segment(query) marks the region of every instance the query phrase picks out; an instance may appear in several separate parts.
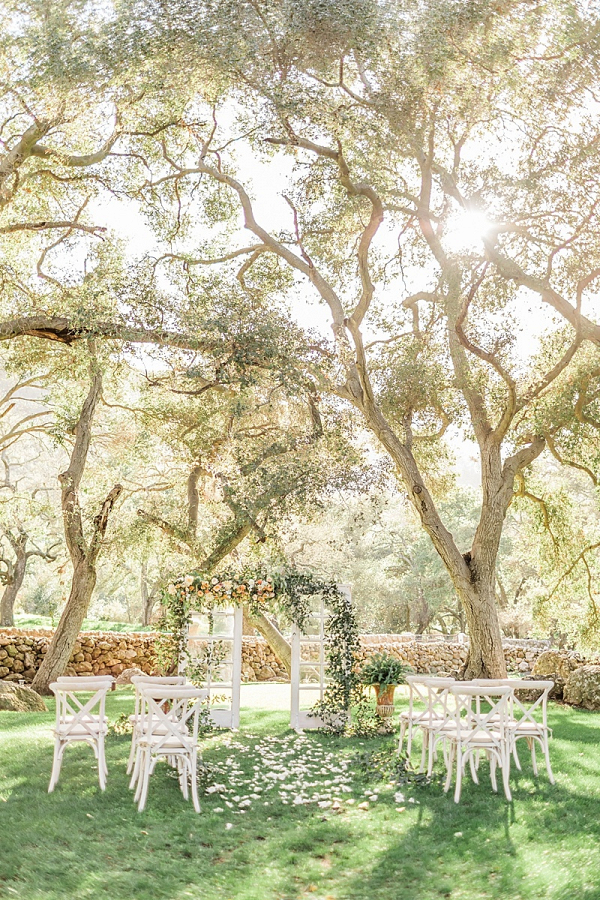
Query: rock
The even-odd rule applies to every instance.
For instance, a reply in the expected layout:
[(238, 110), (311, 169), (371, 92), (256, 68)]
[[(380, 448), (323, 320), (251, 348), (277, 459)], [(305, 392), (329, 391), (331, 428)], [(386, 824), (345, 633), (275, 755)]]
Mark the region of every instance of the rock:
[(570, 674), (564, 687), (563, 698), (566, 703), (590, 710), (600, 710), (600, 665), (582, 665)]
[(555, 681), (555, 686), (549, 696), (555, 699), (562, 699), (564, 687), (572, 672), (583, 665), (585, 661), (580, 655), (573, 651), (547, 650), (540, 654), (534, 665), (532, 675), (536, 678), (544, 679), (549, 678)]
[(274, 680), (276, 676), (275, 672), (271, 666), (265, 664), (259, 671), (257, 676), (259, 681), (269, 681)]
[(117, 678), (114, 685), (126, 685), (131, 684), (131, 678), (135, 676), (143, 676), (145, 673), (140, 669), (136, 667), (132, 667), (124, 670)]
[(47, 708), (41, 696), (30, 688), (25, 686), (18, 686), (9, 682), (0, 682), (0, 710), (21, 712), (38, 711), (47, 711)]

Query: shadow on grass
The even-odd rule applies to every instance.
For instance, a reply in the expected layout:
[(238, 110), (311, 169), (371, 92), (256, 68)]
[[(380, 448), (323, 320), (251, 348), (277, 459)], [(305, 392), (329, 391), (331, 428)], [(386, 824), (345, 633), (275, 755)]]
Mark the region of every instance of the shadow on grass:
[[(110, 734), (107, 743), (109, 778), (106, 793), (99, 790), (95, 760), (89, 747), (68, 748), (56, 792), (47, 795), (52, 759), (52, 743), (46, 731), (53, 714), (2, 714), (0, 729), (9, 717), (15, 738), (0, 746), (0, 897), (20, 897), (29, 900), (88, 900), (91, 896), (116, 900), (288, 900), (332, 897), (336, 900), (426, 900), (443, 897), (471, 900), (599, 900), (600, 846), (600, 717), (553, 707), (551, 720), (556, 732), (551, 756), (559, 784), (550, 786), (544, 772), (534, 781), (528, 753), (522, 752), (523, 773), (512, 772), (513, 805), (490, 792), (487, 766), (482, 764), (480, 786), (466, 782), (459, 806), (438, 785), (404, 787), (406, 812), (398, 813), (389, 795), (363, 813), (354, 806), (340, 815), (301, 806), (255, 803), (251, 812), (216, 811), (216, 800), (205, 796), (200, 817), (182, 797), (176, 780), (161, 763), (151, 779), (147, 810), (137, 814), (125, 771), (131, 738)], [(290, 734), (286, 711), (243, 710), (241, 734), (203, 741), (205, 762), (224, 764), (247, 729), (257, 736)], [(382, 743), (310, 734), (306, 739), (335, 753), (348, 753)], [(109, 717), (131, 710), (132, 694), (116, 692), (109, 696)], [(263, 761), (253, 754), (242, 761), (248, 777)], [(360, 788), (370, 786), (369, 778), (356, 773)], [(17, 734), (19, 727), (29, 732), (24, 738)]]

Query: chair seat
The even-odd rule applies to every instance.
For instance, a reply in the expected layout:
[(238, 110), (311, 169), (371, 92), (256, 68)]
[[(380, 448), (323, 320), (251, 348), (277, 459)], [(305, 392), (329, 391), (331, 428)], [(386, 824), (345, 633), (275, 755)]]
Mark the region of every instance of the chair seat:
[[(100, 723), (100, 716), (92, 714), (86, 714), (84, 721), (92, 723)], [(68, 723), (74, 721), (75, 717), (71, 715), (64, 716), (64, 721)]]
[(501, 734), (498, 732), (466, 728), (459, 731), (455, 727), (449, 727), (446, 731), (447, 736), (452, 740), (459, 741), (463, 743), (475, 744), (482, 747), (485, 745), (492, 747), (496, 747), (501, 740)]
[(421, 724), (422, 722), (434, 720), (441, 720), (443, 717), (435, 712), (430, 712), (426, 711), (418, 714), (410, 714), (406, 711), (400, 712), (400, 719), (410, 721), (416, 725)]
[(86, 738), (94, 739), (99, 735), (106, 735), (108, 730), (107, 725), (97, 722), (95, 723), (89, 723), (88, 727), (82, 724), (57, 726), (53, 729), (55, 736), (62, 739), (66, 738), (76, 740)]
[(534, 734), (542, 734), (551, 730), (547, 727), (539, 723), (528, 721), (522, 722), (515, 720), (509, 724), (510, 730), (523, 735)]
[(166, 740), (154, 732), (151, 736), (145, 735), (140, 738), (139, 742), (140, 746), (147, 747), (153, 752), (163, 753), (167, 754), (179, 751), (183, 753), (189, 753), (193, 747), (191, 743), (185, 742), (178, 739), (174, 734)]

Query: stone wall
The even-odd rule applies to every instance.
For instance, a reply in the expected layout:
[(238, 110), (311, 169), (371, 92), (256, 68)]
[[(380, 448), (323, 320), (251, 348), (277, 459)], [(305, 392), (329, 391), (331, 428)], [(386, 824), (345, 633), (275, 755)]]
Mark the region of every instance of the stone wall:
[[(154, 649), (155, 633), (87, 632), (80, 635), (66, 674), (79, 675), (119, 675), (125, 668), (136, 667), (151, 675), (157, 669)], [(418, 673), (457, 675), (466, 658), (468, 644), (442, 640), (416, 639), (414, 635), (403, 634), (399, 635), (362, 635), (361, 640), (361, 662), (376, 652), (388, 652), (407, 663)], [(31, 682), (45, 654), (52, 632), (45, 630), (0, 629), (0, 680)], [(243, 639), (242, 674), (245, 681), (287, 680), (286, 672), (262, 637), (245, 637)], [(529, 675), (538, 656), (548, 648), (548, 642), (540, 641), (506, 640), (503, 645), (509, 671)]]
[[(468, 642), (461, 643), (442, 640), (417, 640), (411, 635), (362, 635), (360, 657), (363, 662), (374, 653), (379, 652), (389, 653), (409, 665), (419, 674), (434, 674), (456, 676), (466, 661), (468, 649)], [(508, 671), (525, 675), (530, 674), (539, 655), (548, 649), (548, 642), (539, 641), (505, 640), (503, 644)]]
[[(156, 635), (150, 633), (84, 632), (80, 634), (65, 675), (119, 675), (124, 669), (135, 666), (150, 674), (155, 671), (154, 643)], [(52, 635), (48, 630), (37, 631), (14, 629), (0, 629), (0, 679), (11, 681), (23, 680), (31, 682), (44, 657)]]

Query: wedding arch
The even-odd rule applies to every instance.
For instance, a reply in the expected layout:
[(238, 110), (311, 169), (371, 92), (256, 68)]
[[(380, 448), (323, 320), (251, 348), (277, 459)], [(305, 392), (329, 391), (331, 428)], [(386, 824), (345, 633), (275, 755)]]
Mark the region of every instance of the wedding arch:
[(349, 586), (318, 579), (309, 574), (289, 570), (275, 575), (236, 575), (229, 573), (210, 575), (193, 571), (172, 580), (163, 591), (163, 634), (159, 641), (159, 661), (166, 670), (184, 672), (189, 679), (206, 687), (210, 697), (210, 717), (217, 726), (235, 729), (239, 727), (242, 661), (243, 607), (247, 607), (251, 614), (270, 612), (286, 620), (291, 627), (291, 726), (297, 730), (324, 727), (342, 728), (360, 691), (356, 669), (358, 633)]

